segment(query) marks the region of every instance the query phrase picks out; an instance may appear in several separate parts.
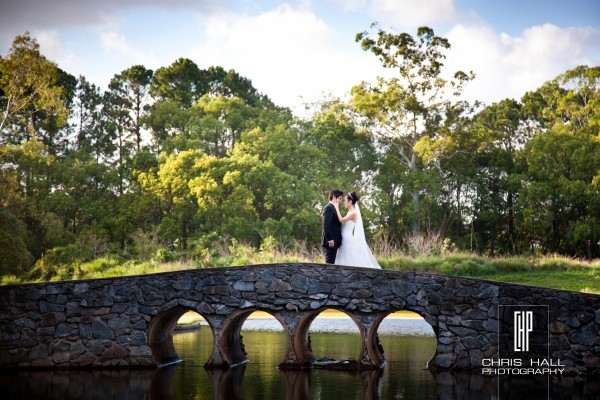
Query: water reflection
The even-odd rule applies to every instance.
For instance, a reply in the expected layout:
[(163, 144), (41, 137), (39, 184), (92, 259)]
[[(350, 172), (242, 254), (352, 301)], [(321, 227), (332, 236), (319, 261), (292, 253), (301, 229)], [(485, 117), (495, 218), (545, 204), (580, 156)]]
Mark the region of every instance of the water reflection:
[[(394, 398), (456, 400), (485, 399), (525, 399), (530, 400), (555, 398), (566, 399), (597, 399), (600, 394), (600, 383), (596, 378), (554, 377), (550, 380), (549, 391), (536, 389), (545, 386), (546, 377), (506, 380), (500, 383), (497, 377), (484, 376), (478, 373), (458, 372), (426, 373), (431, 377), (432, 391), (428, 393), (385, 390), (383, 379), (384, 370), (349, 373), (338, 371), (276, 371), (284, 384), (279, 397), (261, 397), (293, 400), (343, 398), (348, 399), (381, 400)], [(0, 385), (3, 389), (2, 399), (141, 399), (219, 399), (236, 400), (258, 398), (242, 388), (251, 384), (246, 375), (247, 365), (225, 370), (207, 370), (195, 371), (205, 376), (210, 383), (209, 387), (182, 387), (176, 385), (177, 377), (186, 367), (181, 364), (158, 369), (97, 371), (38, 371), (20, 372), (0, 371)]]
[[(436, 390), (428, 395), (424, 393), (405, 393), (400, 397), (401, 392), (390, 393), (382, 388), (381, 381), (383, 370), (364, 371), (353, 373), (338, 371), (277, 371), (285, 378), (285, 400), (303, 400), (336, 398), (370, 400), (380, 400), (393, 398), (455, 400), (510, 399), (524, 399), (531, 400), (556, 398), (567, 399), (597, 399), (600, 394), (600, 382), (591, 377), (587, 379), (572, 377), (555, 378), (550, 381), (550, 391), (545, 390), (547, 377), (542, 376), (535, 378), (505, 380), (500, 386), (498, 377), (484, 376), (477, 372), (445, 372), (429, 373)], [(254, 397), (245, 397), (242, 388), (247, 365), (225, 370), (206, 370), (211, 379), (214, 399), (240, 400)], [(148, 399), (172, 399), (177, 398), (172, 390), (168, 393), (164, 389), (173, 387), (172, 382), (176, 370), (182, 366), (177, 365), (158, 370), (153, 377), (148, 394)], [(333, 378), (326, 388), (316, 382), (320, 372), (324, 372)], [(353, 380), (358, 390), (353, 389), (345, 394), (344, 385), (338, 383)]]
[(54, 371), (6, 371), (0, 370), (0, 386), (2, 390), (2, 399), (62, 400), (73, 399), (146, 399), (147, 394), (152, 392), (151, 382), (158, 371), (153, 369), (134, 370), (80, 370), (72, 371), (68, 370)]

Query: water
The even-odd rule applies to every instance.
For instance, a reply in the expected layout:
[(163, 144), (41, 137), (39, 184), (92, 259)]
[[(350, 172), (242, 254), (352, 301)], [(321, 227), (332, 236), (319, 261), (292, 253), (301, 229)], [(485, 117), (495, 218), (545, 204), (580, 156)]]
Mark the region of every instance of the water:
[[(432, 373), (422, 368), (435, 352), (435, 338), (430, 326), (421, 319), (385, 319), (378, 332), (388, 361), (383, 370), (358, 373), (322, 370), (300, 371), (281, 371), (275, 367), (284, 359), (287, 344), (280, 325), (276, 320), (260, 318), (246, 321), (242, 331), (245, 348), (250, 361), (246, 365), (224, 371), (203, 369), (213, 347), (212, 334), (207, 326), (196, 332), (174, 334), (174, 344), (184, 363), (160, 369), (126, 370), (48, 371), (0, 372), (1, 399), (195, 399), (259, 400), (304, 399), (382, 399), (520, 399), (600, 399), (600, 379), (579, 380), (568, 378), (550, 382), (549, 396), (546, 381), (538, 384), (530, 379), (500, 382), (494, 377), (484, 377), (479, 372), (467, 373)], [(317, 358), (326, 357), (338, 359), (357, 358), (360, 348), (360, 341), (357, 328), (349, 318), (317, 318), (311, 326), (311, 340), (313, 353)]]

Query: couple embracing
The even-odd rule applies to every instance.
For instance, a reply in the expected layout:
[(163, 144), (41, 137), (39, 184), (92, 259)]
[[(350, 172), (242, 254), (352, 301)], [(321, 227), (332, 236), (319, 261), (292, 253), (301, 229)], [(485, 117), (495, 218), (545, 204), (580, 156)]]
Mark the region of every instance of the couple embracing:
[[(358, 204), (359, 198), (355, 191), (345, 196), (342, 191), (336, 189), (329, 192), (329, 202), (324, 208), (322, 214), (322, 245), (324, 249), (326, 263), (331, 264), (376, 268), (381, 268), (369, 248), (366, 241), (360, 208)], [(342, 216), (339, 209), (339, 204), (343, 201), (347, 211), (346, 215)]]

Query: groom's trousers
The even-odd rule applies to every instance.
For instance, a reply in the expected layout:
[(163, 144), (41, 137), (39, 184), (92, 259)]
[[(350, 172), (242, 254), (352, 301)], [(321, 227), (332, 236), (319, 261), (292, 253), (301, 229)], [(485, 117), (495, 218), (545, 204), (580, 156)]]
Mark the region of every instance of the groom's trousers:
[(324, 247), (325, 261), (328, 264), (334, 264), (335, 262), (336, 257), (338, 249), (337, 245), (336, 247)]

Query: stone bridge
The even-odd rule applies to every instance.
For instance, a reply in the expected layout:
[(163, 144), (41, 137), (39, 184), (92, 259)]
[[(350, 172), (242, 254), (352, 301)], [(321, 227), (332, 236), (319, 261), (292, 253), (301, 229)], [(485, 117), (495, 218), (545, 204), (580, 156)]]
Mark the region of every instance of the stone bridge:
[(392, 312), (406, 310), (419, 314), (431, 325), (437, 338), (437, 350), (428, 365), (433, 370), (481, 368), (483, 359), (500, 359), (504, 357), (501, 343), (513, 344), (513, 327), (503, 329), (506, 311), (532, 306), (548, 312), (542, 322), (543, 334), (532, 337), (532, 346), (542, 358), (561, 360), (566, 373), (600, 373), (600, 296), (588, 294), (416, 272), (404, 272), (315, 264), (270, 264), (241, 267), (203, 269), (116, 278), (18, 285), (0, 287), (0, 367), (106, 368), (163, 366), (181, 361), (173, 346), (172, 336), (175, 324), (185, 312), (193, 310), (206, 319), (214, 336), (214, 348), (206, 368), (226, 368), (246, 362), (246, 356), (240, 334), (241, 327), (248, 316), (258, 310), (268, 312), (282, 324), (288, 343), (286, 358), (280, 364), (280, 368), (309, 368), (314, 360), (310, 345), (309, 328), (316, 316), (325, 309), (335, 309), (346, 313), (356, 324), (362, 338), (362, 348), (356, 364), (360, 369), (382, 368), (386, 362), (376, 334), (381, 321)]

